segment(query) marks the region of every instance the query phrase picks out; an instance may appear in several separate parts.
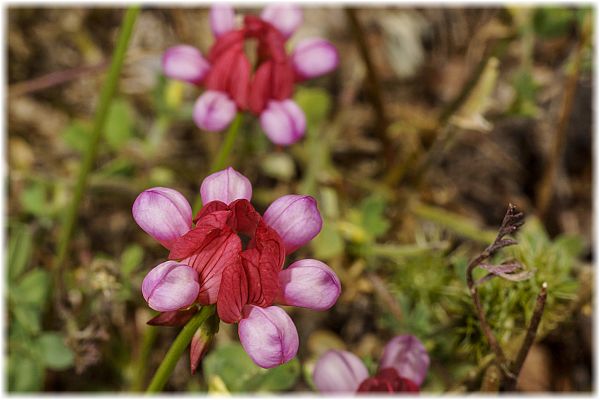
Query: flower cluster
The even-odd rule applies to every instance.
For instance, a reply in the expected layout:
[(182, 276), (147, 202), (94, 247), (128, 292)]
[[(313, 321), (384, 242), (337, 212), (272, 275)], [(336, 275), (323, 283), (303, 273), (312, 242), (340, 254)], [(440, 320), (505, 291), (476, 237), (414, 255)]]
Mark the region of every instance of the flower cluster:
[(384, 349), (377, 374), (370, 378), (366, 367), (358, 357), (348, 351), (330, 350), (320, 357), (315, 366), (313, 373), (313, 381), (316, 387), (320, 392), (333, 393), (377, 392), (395, 393), (406, 392), (419, 392), (419, 388), (426, 376), (430, 361), (427, 353), (421, 342), (415, 337), (411, 335), (402, 335), (395, 337), (387, 343)]
[[(284, 4), (271, 4), (265, 7), (260, 17), (249, 15), (244, 16), (242, 27), (237, 27), (233, 8), (224, 4), (217, 4), (211, 8), (210, 21), (215, 40), (205, 59), (198, 49), (188, 45), (178, 45), (167, 50), (163, 57), (163, 69), (166, 76), (205, 87), (206, 91), (197, 99), (193, 112), (194, 121), (200, 128), (210, 131), (221, 131), (229, 125), (238, 111), (248, 111), (260, 117), (261, 127), (272, 142), (279, 145), (291, 145), (304, 135), (306, 124), (304, 113), (292, 99), (294, 83), (323, 75), (335, 69), (339, 61), (337, 50), (330, 42), (320, 38), (311, 38), (300, 41), (291, 54), (287, 54), (285, 47), (286, 41), (301, 24), (303, 18), (302, 11), (296, 6)], [(254, 69), (244, 50), (245, 43), (250, 40), (257, 40), (256, 65)]]
[(298, 347), (298, 336), (294, 323), (282, 308), (272, 305), (276, 303), (322, 310), (330, 308), (336, 301), (341, 291), (340, 281), (334, 272), (321, 261), (310, 259), (299, 260), (282, 270), (286, 256), (310, 241), (321, 230), (322, 220), (314, 198), (300, 195), (287, 195), (275, 200), (261, 216), (251, 204), (252, 186), (246, 177), (230, 167), (204, 178), (199, 191), (204, 205), (193, 219), (191, 206), (180, 193), (172, 189), (159, 187), (146, 190), (139, 195), (133, 205), (133, 217), (140, 227), (170, 251), (169, 260), (157, 266), (148, 273), (142, 284), (142, 293), (151, 308), (164, 313), (183, 312), (194, 304), (208, 305), (215, 304), (219, 318), (226, 323), (237, 323), (241, 344), (256, 364), (265, 368), (271, 368), (288, 361), (296, 355)]

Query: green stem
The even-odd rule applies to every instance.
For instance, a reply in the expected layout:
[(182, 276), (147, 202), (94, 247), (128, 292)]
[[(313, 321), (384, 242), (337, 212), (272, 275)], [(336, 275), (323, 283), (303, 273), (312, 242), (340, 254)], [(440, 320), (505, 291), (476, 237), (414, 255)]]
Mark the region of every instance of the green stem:
[(202, 325), (215, 311), (214, 306), (205, 306), (188, 321), (171, 346), (153, 377), (151, 382), (148, 387), (145, 393), (156, 393), (161, 391), (172, 373), (177, 363), (184, 351), (190, 343), (194, 334)]
[[(211, 165), (210, 173), (216, 172), (224, 168), (227, 162), (228, 157), (232, 150), (236, 139), (238, 135), (239, 129), (242, 123), (243, 118), (243, 113), (238, 113), (228, 129), (224, 140), (218, 152)], [(202, 207), (202, 201), (200, 197), (198, 197), (193, 205), (194, 215)]]
[(132, 6), (127, 11), (123, 20), (121, 29), (113, 55), (108, 75), (101, 92), (98, 108), (94, 118), (90, 141), (80, 168), (78, 179), (75, 187), (73, 199), (65, 215), (62, 229), (58, 244), (58, 250), (54, 268), (60, 270), (65, 260), (73, 233), (80, 204), (83, 198), (88, 178), (96, 159), (100, 142), (112, 99), (116, 91), (119, 78), (134, 25), (140, 10), (140, 6)]
[(132, 391), (138, 393), (143, 391), (144, 383), (146, 376), (148, 361), (155, 341), (157, 337), (158, 331), (157, 327), (153, 326), (147, 326), (143, 334), (142, 343), (139, 355), (134, 365), (134, 379), (131, 388)]
[(230, 126), (227, 132), (223, 143), (217, 155), (213, 161), (210, 172), (212, 173), (222, 169), (225, 165), (228, 157), (232, 149), (238, 134), (242, 121), (242, 114), (238, 113), (233, 121)]

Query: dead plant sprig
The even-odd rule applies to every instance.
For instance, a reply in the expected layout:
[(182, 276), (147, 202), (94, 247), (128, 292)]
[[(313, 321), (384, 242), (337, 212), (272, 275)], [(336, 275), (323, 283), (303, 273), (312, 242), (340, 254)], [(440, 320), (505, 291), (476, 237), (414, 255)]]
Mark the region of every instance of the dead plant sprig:
[[(530, 277), (530, 273), (514, 272), (523, 268), (517, 261), (510, 261), (496, 266), (483, 262), (491, 257), (502, 248), (517, 244), (517, 241), (511, 238), (505, 238), (505, 236), (514, 234), (524, 223), (524, 214), (510, 203), (507, 211), (498, 232), (496, 239), (477, 257), (469, 263), (466, 273), (467, 285), (476, 309), (481, 328), (496, 357), (496, 362), (502, 374), (500, 391), (515, 391), (517, 380), (527, 355), (535, 340), (537, 331), (543, 312), (547, 296), (547, 283), (544, 282), (536, 301), (536, 305), (525, 337), (514, 361), (509, 361), (495, 336), (486, 318), (481, 302), (477, 287), (486, 281), (497, 276), (513, 281), (526, 279)], [(473, 271), (478, 266), (483, 268), (489, 272), (485, 279), (476, 282), (473, 277)]]

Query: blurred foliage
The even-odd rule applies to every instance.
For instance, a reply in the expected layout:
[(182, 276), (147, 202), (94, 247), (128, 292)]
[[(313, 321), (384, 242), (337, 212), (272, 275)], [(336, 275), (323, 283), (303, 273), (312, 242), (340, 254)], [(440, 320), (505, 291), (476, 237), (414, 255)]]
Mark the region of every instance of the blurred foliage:
[(9, 232), (8, 273), (8, 303), (10, 314), (8, 325), (9, 329), (8, 338), (8, 392), (32, 392), (41, 390), (43, 386), (45, 369), (63, 370), (73, 366), (74, 356), (71, 350), (66, 346), (64, 338), (60, 332), (46, 331), (42, 329), (42, 317), (49, 300), (50, 274), (41, 267), (30, 268), (34, 238), (33, 234), (30, 228), (22, 224), (13, 224)]
[(259, 393), (283, 391), (292, 387), (300, 376), (300, 364), (296, 357), (287, 363), (273, 369), (265, 369), (256, 365), (250, 358), (239, 343), (230, 343), (216, 348), (207, 355), (203, 361), (204, 375), (213, 388), (209, 389), (209, 393), (229, 392), (236, 393), (250, 393), (255, 392)]

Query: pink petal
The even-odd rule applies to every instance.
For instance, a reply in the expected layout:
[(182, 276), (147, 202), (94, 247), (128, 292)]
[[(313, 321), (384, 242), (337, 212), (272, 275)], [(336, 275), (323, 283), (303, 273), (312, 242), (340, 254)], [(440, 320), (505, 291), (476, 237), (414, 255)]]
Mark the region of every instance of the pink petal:
[(204, 58), (199, 50), (192, 46), (186, 45), (180, 45), (169, 48), (164, 54), (162, 60), (162, 67), (164, 72), (167, 77), (188, 82), (194, 84), (199, 84), (206, 75), (210, 69), (210, 64)]
[(173, 189), (160, 187), (157, 187), (143, 191), (136, 199), (132, 208), (132, 212), (134, 219), (143, 230), (162, 244), (169, 249), (175, 240), (190, 230), (192, 222), (192, 212), (191, 207), (183, 195)]
[(409, 335), (402, 335), (395, 337), (388, 342), (384, 349), (380, 364), (380, 369), (387, 368), (394, 368), (402, 378), (406, 378), (414, 382), (420, 387), (426, 376), (430, 361), (426, 350), (421, 342), (415, 336)]
[(217, 3), (212, 5), (210, 12), (210, 23), (212, 31), (215, 37), (219, 37), (230, 31), (235, 30), (235, 12), (232, 6), (228, 4), (221, 3)]
[(187, 265), (171, 261), (167, 261), (153, 268), (145, 277), (142, 284), (142, 293), (148, 304), (154, 310), (163, 312), (170, 311), (174, 311), (189, 306), (194, 303), (199, 292), (198, 275), (195, 270)]
[(355, 393), (361, 383), (369, 377), (368, 370), (359, 358), (350, 352), (337, 350), (330, 350), (321, 356), (315, 365), (313, 373), (313, 382), (319, 391), (325, 393)]
[(308, 79), (317, 77), (333, 71), (339, 65), (339, 56), (337, 50), (333, 44), (326, 40), (318, 38), (310, 38), (302, 41), (297, 45), (292, 55), (294, 68), (298, 76), (303, 79)]
[(310, 259), (303, 259), (295, 262), (286, 269), (279, 273), (279, 280), (281, 288), (281, 293), (279, 300), (282, 304), (308, 308), (316, 310), (326, 310), (333, 306), (337, 300), (341, 292), (341, 285), (339, 280), (334, 271), (321, 261)]
[(241, 343), (245, 350), (256, 364), (263, 368), (272, 368), (285, 363), (292, 359), (296, 354), (298, 349), (299, 341), (297, 330), (292, 320), (283, 309), (273, 306), (263, 308), (250, 305), (244, 308), (244, 318), (239, 322), (238, 331)]
[(306, 127), (306, 121), (304, 113), (294, 101), (288, 99), (282, 101), (270, 100), (266, 109), (261, 113), (260, 118), (261, 127), (269, 139), (275, 144), (285, 146), (290, 145), (301, 139), (304, 135)]
[(287, 38), (292, 35), (303, 22), (303, 14), (301, 8), (296, 5), (281, 3), (272, 3), (264, 7), (260, 18), (276, 27), (286, 39)]
[(312, 196), (294, 195), (286, 195), (279, 198), (272, 203), (265, 212), (263, 217), (265, 222), (279, 234), (285, 246), (287, 255), (291, 253), (308, 242), (320, 232), (322, 225), (322, 220), (315, 200)]
[(243, 175), (231, 167), (229, 167), (223, 170), (213, 173), (204, 179), (201, 185), (200, 191), (203, 204), (218, 200), (226, 204), (229, 204), (238, 199), (242, 199), (251, 200), (252, 194), (252, 186), (249, 180)]
[(234, 118), (237, 112), (237, 108), (235, 102), (230, 99), (226, 93), (208, 90), (201, 95), (197, 100), (193, 109), (193, 119), (197, 126), (207, 131), (214, 132), (220, 131), (226, 128)]

